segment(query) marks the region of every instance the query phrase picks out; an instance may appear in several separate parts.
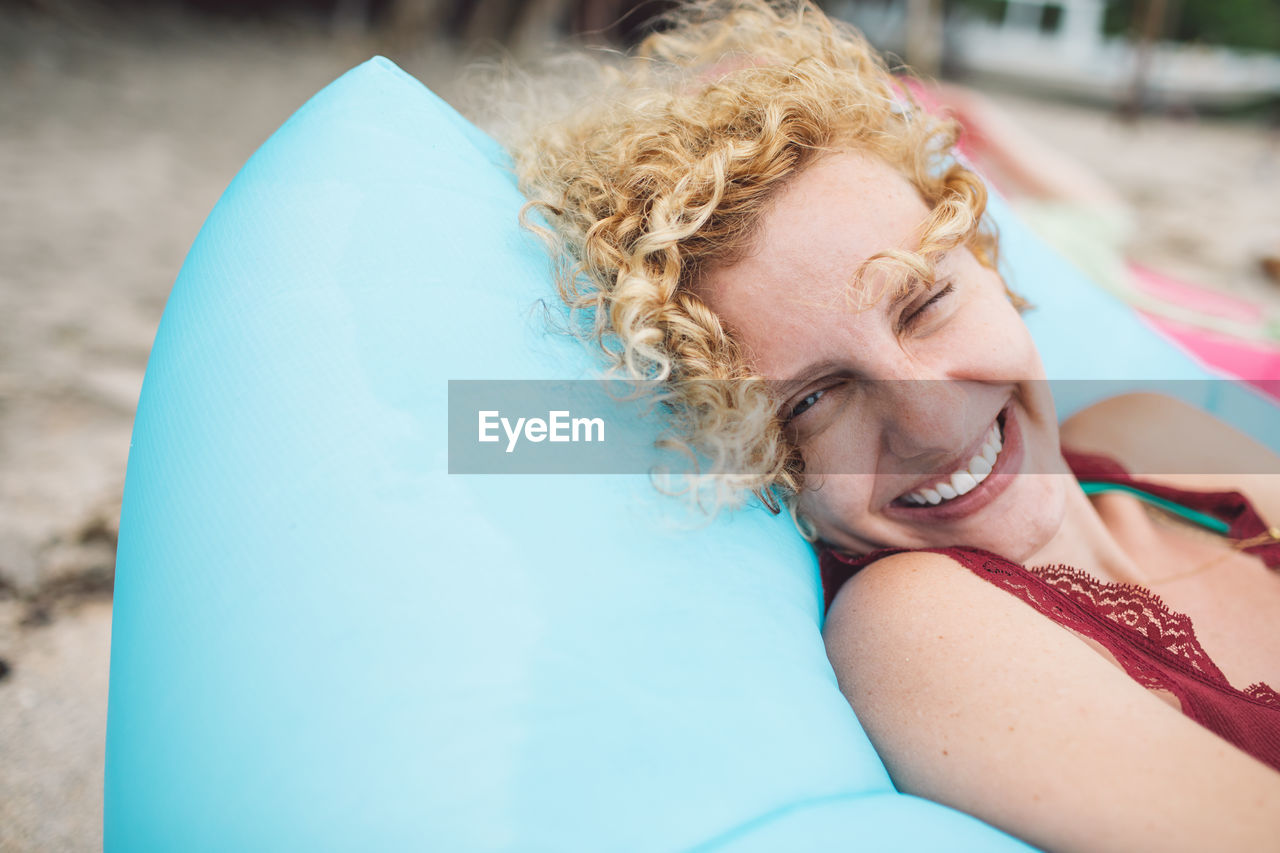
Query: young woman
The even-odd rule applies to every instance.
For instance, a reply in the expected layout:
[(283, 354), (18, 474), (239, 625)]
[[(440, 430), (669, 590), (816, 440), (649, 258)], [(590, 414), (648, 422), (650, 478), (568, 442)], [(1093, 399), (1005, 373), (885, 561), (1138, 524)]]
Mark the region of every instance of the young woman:
[[(995, 266), (996, 240), (981, 224), (986, 192), (975, 175), (948, 158), (955, 128), (918, 110), (859, 36), (808, 5), (787, 8), (743, 0), (730, 6), (688, 7), (619, 67), (600, 63), (607, 83), (571, 115), (533, 130), (512, 145), (523, 187), (551, 228), (540, 231), (561, 258), (561, 294), (620, 369), (665, 382), (689, 441), (767, 501), (780, 495), (821, 552), (828, 606), (824, 636), (836, 677), (900, 789), (960, 808), (1037, 845), (1053, 849), (1247, 849), (1280, 839), (1280, 697), (1267, 684), (1280, 685), (1280, 542), (1262, 519), (1280, 519), (1280, 460), (1226, 427), (1167, 399), (1145, 395), (1118, 398), (1072, 419), (1060, 429), (1035, 347)], [(1269, 471), (1224, 485), (1174, 476), (1131, 479), (1131, 470)], [(1223, 467), (1224, 458), (1241, 455), (1257, 468)]]

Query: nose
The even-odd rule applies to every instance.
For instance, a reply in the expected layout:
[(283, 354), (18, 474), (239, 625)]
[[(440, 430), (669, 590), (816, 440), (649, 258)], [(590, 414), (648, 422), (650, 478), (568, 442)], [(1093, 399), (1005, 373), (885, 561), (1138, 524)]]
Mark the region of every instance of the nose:
[(911, 467), (924, 470), (936, 461), (940, 464), (966, 449), (989, 426), (990, 406), (983, 404), (986, 395), (981, 383), (950, 378), (933, 371), (917, 369), (874, 380), (871, 394), (873, 415), (877, 420), (882, 449), (898, 459), (911, 462)]

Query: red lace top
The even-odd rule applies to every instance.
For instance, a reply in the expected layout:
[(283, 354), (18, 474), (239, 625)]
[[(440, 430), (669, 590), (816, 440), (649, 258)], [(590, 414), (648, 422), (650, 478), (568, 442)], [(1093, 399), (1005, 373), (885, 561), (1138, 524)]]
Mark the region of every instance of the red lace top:
[[(966, 547), (922, 549), (949, 556), (984, 579), (1008, 591), (1054, 621), (1098, 642), (1109, 651), (1130, 676), (1148, 689), (1166, 690), (1178, 699), (1184, 714), (1258, 759), (1280, 771), (1280, 693), (1260, 681), (1241, 691), (1233, 687), (1200, 646), (1188, 616), (1169, 610), (1157, 594), (1139, 585), (1102, 582), (1085, 572), (1065, 566), (1026, 567), (984, 550)], [(1219, 518), (1230, 525), (1227, 535), (1233, 539), (1249, 539), (1269, 529), (1247, 500), (1238, 492), (1194, 492), (1136, 480), (1109, 458), (1063, 451), (1074, 474), (1081, 479), (1131, 484), (1147, 492)], [(876, 560), (908, 549), (883, 549), (857, 559), (824, 549), (820, 561), (826, 607), (830, 606), (841, 585), (857, 571)], [(1280, 568), (1280, 542), (1274, 541), (1241, 549), (1260, 557), (1269, 568)]]

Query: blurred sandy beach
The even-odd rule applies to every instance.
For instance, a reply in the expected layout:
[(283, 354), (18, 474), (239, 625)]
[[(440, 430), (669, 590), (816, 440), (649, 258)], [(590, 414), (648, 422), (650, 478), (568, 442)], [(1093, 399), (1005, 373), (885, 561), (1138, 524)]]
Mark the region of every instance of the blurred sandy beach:
[[(355, 64), (388, 47), (359, 29), (335, 34), (326, 22), (235, 23), (174, 14), (121, 21), (0, 11), (0, 405), (0, 850), (89, 850), (101, 847), (102, 782), (114, 548), (132, 420), (149, 350), (166, 298), (192, 240), (219, 195), (252, 151), (314, 92)], [(1102, 110), (998, 93), (993, 97), (1023, 122), (1100, 173), (1135, 207), (1139, 225), (1131, 257), (1170, 275), (1280, 306), (1280, 289), (1258, 269), (1262, 253), (1280, 253), (1280, 133), (1273, 121), (1148, 117), (1130, 125)], [(456, 94), (463, 53), (432, 42), (393, 56), (449, 101)]]

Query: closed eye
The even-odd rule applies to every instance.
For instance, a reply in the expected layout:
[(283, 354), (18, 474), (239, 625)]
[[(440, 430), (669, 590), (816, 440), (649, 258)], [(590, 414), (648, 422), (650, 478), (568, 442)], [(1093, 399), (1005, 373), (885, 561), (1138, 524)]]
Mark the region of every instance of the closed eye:
[(932, 296), (918, 308), (912, 311), (900, 321), (903, 328), (908, 328), (924, 317), (927, 312), (954, 291), (954, 283), (949, 282)]

